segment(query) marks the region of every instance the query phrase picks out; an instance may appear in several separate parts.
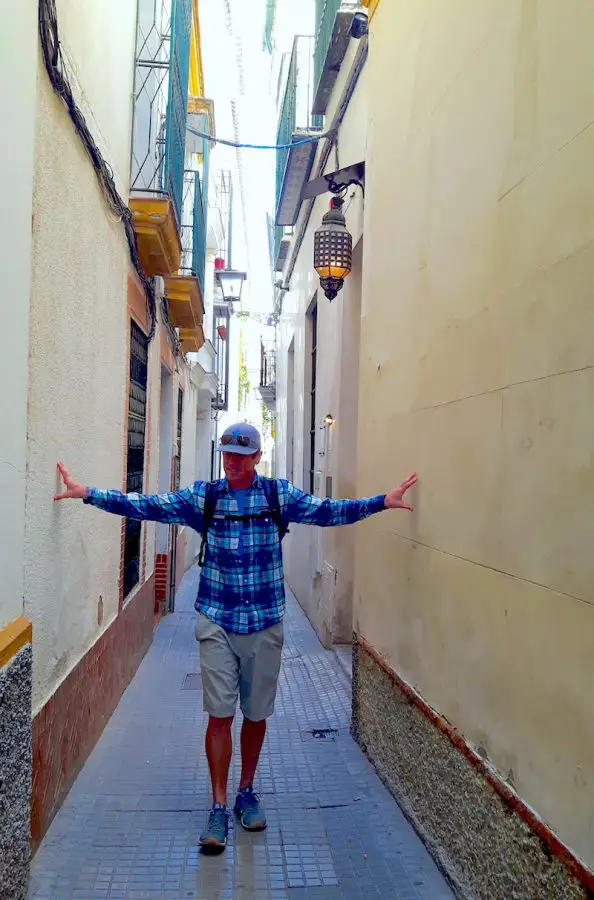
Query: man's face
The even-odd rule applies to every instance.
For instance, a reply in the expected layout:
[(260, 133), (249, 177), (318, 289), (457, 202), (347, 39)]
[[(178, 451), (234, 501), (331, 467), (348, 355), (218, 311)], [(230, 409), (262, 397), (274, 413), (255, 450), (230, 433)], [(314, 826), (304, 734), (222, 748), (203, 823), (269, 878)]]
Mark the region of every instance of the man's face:
[(228, 480), (231, 485), (237, 482), (242, 483), (247, 482), (249, 485), (253, 479), (255, 469), (261, 458), (261, 451), (250, 455), (243, 455), (235, 453), (223, 452), (223, 467)]

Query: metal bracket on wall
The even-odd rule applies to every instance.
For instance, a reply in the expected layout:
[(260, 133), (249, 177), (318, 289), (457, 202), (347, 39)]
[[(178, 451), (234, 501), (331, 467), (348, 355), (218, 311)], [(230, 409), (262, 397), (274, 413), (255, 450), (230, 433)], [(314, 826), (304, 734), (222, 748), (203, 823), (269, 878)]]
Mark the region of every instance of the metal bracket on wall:
[(324, 193), (328, 192), (337, 194), (345, 190), (351, 185), (356, 185), (364, 187), (365, 177), (365, 163), (362, 162), (340, 169), (334, 172), (323, 175), (308, 182), (304, 189), (302, 199), (312, 199)]

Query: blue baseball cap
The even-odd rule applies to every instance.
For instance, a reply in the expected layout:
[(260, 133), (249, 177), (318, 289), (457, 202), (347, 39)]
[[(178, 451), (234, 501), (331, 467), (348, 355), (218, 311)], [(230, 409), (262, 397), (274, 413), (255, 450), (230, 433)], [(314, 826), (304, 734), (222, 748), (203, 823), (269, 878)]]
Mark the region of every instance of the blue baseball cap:
[(253, 455), (261, 450), (261, 437), (259, 431), (253, 426), (246, 423), (239, 423), (227, 427), (221, 436), (217, 448), (217, 452), (233, 453), (241, 455)]

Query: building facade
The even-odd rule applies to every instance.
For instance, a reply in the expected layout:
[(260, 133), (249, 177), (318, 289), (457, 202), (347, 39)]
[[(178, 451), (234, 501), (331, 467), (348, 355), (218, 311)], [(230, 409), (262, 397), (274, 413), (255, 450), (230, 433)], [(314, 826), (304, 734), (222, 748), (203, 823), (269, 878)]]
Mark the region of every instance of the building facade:
[[(302, 196), (307, 182), (364, 161), (366, 142), (366, 74), (362, 59), (367, 44), (349, 37), (355, 6), (332, 3), (318, 6), (313, 35), (299, 34), (278, 47), (284, 57), (275, 66), (285, 77), (279, 93), (277, 143), (284, 146), (294, 139), (315, 141), (278, 152), (274, 253), (277, 287), (276, 300), (278, 319), (276, 360), (277, 426), (276, 472), (306, 490), (324, 496), (352, 496), (356, 495), (358, 368), (363, 240), (363, 194), (361, 188), (353, 185), (346, 194), (345, 211), (354, 246), (354, 266), (339, 303), (329, 301), (324, 295), (313, 267), (314, 234), (328, 208), (330, 194), (324, 192), (303, 202)], [(351, 642), (354, 565), (354, 531), (295, 528), (287, 538), (285, 558), (288, 581), (325, 645)], [(335, 144), (317, 138), (330, 128), (338, 134)], [(327, 50), (328, 61), (320, 48)]]
[[(588, 897), (594, 888), (594, 719), (592, 645), (594, 630), (590, 508), (594, 491), (591, 414), (592, 377), (590, 124), (594, 115), (589, 54), (582, 24), (591, 19), (587, 3), (575, 2), (571, 14), (547, 2), (462, 5), (439, 12), (434, 3), (370, 3), (368, 36), (351, 35), (320, 126), (331, 131), (345, 100), (347, 108), (329, 152), (324, 141), (296, 175), (298, 150), (279, 162), (277, 269), (280, 321), (277, 344), (278, 472), (323, 496), (373, 495), (390, 488), (413, 469), (420, 474), (413, 515), (385, 513), (351, 531), (314, 536), (294, 528), (287, 544), (287, 573), (294, 591), (327, 644), (354, 631), (353, 731), (462, 894), (493, 898)], [(313, 238), (330, 194), (310, 200), (316, 177), (364, 161), (364, 201), (359, 187), (349, 187), (345, 200), (347, 224), (354, 240), (353, 271), (332, 303), (325, 298), (313, 271)], [(341, 33), (335, 17), (329, 44), (325, 22), (332, 3), (318, 3), (314, 57), (340, 50)], [(319, 115), (323, 61), (318, 62), (311, 116)], [(291, 136), (314, 131), (321, 120), (291, 121)], [(361, 67), (354, 89), (344, 92), (358, 57)], [(348, 4), (338, 5), (332, 15), (349, 14)]]
[(214, 107), (205, 97), (198, 0), (85, 3), (26, 2), (10, 4), (10, 51), (1, 62), (5, 85), (15, 71), (24, 72), (13, 92), (3, 92), (2, 112), (16, 124), (15, 141), (1, 148), (2, 162), (11, 173), (1, 251), (8, 280), (2, 302), (12, 324), (1, 337), (4, 384), (0, 462), (3, 504), (0, 556), (4, 582), (0, 605), (0, 679), (11, 705), (0, 712), (2, 784), (11, 783), (13, 814), (0, 827), (0, 895), (24, 898), (30, 841), (35, 849), (151, 642), (155, 618), (172, 609), (176, 584), (195, 557), (196, 541), (188, 532), (99, 516), (81, 505), (52, 503), (57, 486), (56, 461), (62, 459), (76, 478), (89, 484), (150, 492), (173, 489), (182, 482), (210, 476), (215, 425), (210, 408), (219, 391), (215, 348), (212, 341), (214, 262), (227, 227), (217, 227), (216, 169), (210, 143), (195, 133), (214, 133)]

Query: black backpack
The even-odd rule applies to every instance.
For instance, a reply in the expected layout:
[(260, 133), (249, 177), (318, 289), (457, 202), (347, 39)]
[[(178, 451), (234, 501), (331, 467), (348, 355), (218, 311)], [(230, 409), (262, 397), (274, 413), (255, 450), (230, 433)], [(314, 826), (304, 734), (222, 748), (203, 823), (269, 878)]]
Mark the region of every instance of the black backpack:
[[(283, 518), (280, 506), (277, 480), (266, 478), (261, 476), (260, 479), (267, 503), (269, 508), (259, 513), (240, 515), (226, 514), (224, 519), (234, 521), (245, 521), (270, 518), (276, 524), (281, 542), (289, 530)], [(206, 486), (205, 503), (203, 517), (203, 528), (201, 534), (202, 541), (198, 559), (198, 566), (203, 567), (205, 553), (208, 537), (208, 532), (215, 516), (217, 499), (220, 481), (208, 482)]]

